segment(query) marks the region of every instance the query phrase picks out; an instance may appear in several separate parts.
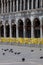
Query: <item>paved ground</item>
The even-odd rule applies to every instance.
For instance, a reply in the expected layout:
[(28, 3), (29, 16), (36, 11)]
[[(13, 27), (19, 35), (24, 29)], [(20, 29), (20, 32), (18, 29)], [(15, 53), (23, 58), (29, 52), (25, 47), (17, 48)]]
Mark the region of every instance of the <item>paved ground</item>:
[(11, 45), (13, 46), (9, 45), (0, 45), (0, 65), (43, 65), (43, 48), (39, 48), (29, 47), (15, 46)]

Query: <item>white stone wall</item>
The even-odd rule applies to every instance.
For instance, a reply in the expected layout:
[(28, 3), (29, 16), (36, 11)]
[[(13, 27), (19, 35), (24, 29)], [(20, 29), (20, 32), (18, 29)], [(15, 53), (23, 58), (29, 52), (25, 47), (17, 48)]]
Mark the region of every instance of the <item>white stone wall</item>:
[[(27, 10), (29, 10), (29, 8), (31, 6), (31, 9), (34, 9), (33, 6), (35, 6), (35, 9), (37, 9), (38, 8), (38, 0), (35, 0), (35, 5), (34, 5), (34, 0), (32, 0), (30, 1), (30, 0), (20, 0), (20, 3), (19, 3), (19, 0), (0, 0), (1, 4), (0, 4), (1, 7), (0, 8), (1, 9), (1, 13), (9, 13), (9, 12), (11, 13), (11, 12), (15, 12), (15, 8), (17, 12), (19, 7), (20, 8), (20, 11), (24, 11), (25, 10), (26, 4), (27, 4)], [(43, 0), (39, 0), (39, 8), (42, 8), (43, 7), (43, 3), (42, 2), (43, 2)], [(19, 4), (21, 5), (18, 7)], [(31, 2), (31, 5), (29, 3)], [(24, 6), (22, 7), (22, 5)], [(16, 4), (16, 7), (15, 7)], [(22, 10), (23, 7), (23, 10)], [(9, 11), (10, 8), (10, 11)], [(12, 11), (13, 8), (13, 11)], [(27, 3), (26, 2), (27, 1)], [(22, 3), (22, 2), (24, 2)], [(12, 4), (13, 3), (13, 4)], [(18, 4), (19, 3), (19, 4)]]
[[(4, 25), (4, 37), (6, 37), (5, 23), (7, 19), (10, 26), (10, 37), (12, 37), (12, 33), (11, 33), (11, 23), (13, 19), (16, 25), (16, 36), (18, 38), (18, 21), (20, 19), (23, 21), (23, 23), (24, 24), (23, 27), (24, 29), (23, 29), (23, 35), (25, 37), (25, 28), (24, 27), (25, 26), (25, 20), (26, 18), (29, 18), (31, 22), (31, 37), (33, 38), (34, 37), (33, 21), (35, 18), (38, 18), (40, 20), (40, 31), (41, 33), (40, 33), (40, 37), (42, 38), (43, 37), (43, 32), (42, 32), (42, 23), (43, 21), (42, 21), (42, 18), (43, 18), (43, 8), (42, 8), (42, 2), (43, 0), (40, 1), (39, 3), (40, 3), (40, 8), (38, 8), (38, 0), (35, 0), (35, 6), (37, 8), (33, 9), (33, 7), (34, 5), (33, 5), (33, 2), (34, 0), (31, 1), (31, 10), (29, 9), (29, 6), (30, 6), (29, 3), (30, 1), (28, 0), (28, 2), (27, 2), (27, 10), (25, 10), (25, 4), (26, 3), (25, 0), (23, 0), (23, 10), (22, 10), (22, 0), (20, 0), (20, 11), (18, 11), (18, 2), (19, 2), (19, 0), (1, 0), (1, 13), (0, 13), (0, 23), (2, 21), (3, 25)], [(5, 11), (6, 10), (5, 1), (7, 1), (7, 12)], [(12, 6), (12, 1), (13, 1), (13, 12), (12, 12), (12, 8), (11, 7)], [(8, 6), (10, 1), (10, 12), (9, 12), (9, 6)], [(15, 1), (16, 1), (16, 11), (15, 11)], [(4, 7), (3, 7), (3, 4), (4, 4)], [(4, 2), (4, 3), (3, 2)]]
[[(10, 27), (10, 37), (12, 37), (12, 33), (11, 33), (11, 24), (13, 19), (15, 24), (16, 24), (16, 36), (18, 38), (18, 21), (20, 19), (23, 21), (23, 28), (24, 28), (23, 30), (24, 30), (23, 34), (25, 38), (25, 27), (24, 26), (25, 26), (25, 21), (27, 18), (30, 19), (31, 22), (31, 36), (33, 38), (34, 37), (34, 28), (33, 28), (33, 22), (35, 18), (38, 18), (40, 20), (40, 32), (41, 32), (40, 35), (41, 39), (43, 35), (42, 34), (43, 32), (42, 32), (42, 22), (43, 22), (42, 19), (43, 18), (43, 15), (40, 14), (39, 16), (38, 13), (35, 14), (35, 13), (34, 14), (32, 13), (32, 14), (26, 13), (26, 14), (23, 14), (22, 15), (20, 13), (17, 14), (17, 13), (15, 15), (14, 14), (10, 14), (8, 15), (6, 14), (6, 15), (2, 15), (0, 16), (0, 23), (2, 21), (2, 23), (4, 25), (4, 37), (6, 37), (6, 33), (5, 33), (5, 24), (8, 19), (8, 22)], [(36, 15), (37, 14), (37, 15)]]

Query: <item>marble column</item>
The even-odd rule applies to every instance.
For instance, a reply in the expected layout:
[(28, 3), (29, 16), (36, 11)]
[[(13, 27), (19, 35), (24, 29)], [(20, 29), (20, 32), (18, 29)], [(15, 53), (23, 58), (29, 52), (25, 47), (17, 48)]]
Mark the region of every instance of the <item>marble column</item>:
[(3, 4), (2, 0), (1, 1), (1, 13), (3, 13)]
[(31, 19), (31, 37), (34, 38), (34, 28), (33, 25), (34, 27), (33, 22), (33, 16)]
[(42, 9), (42, 0), (41, 1), (40, 5), (41, 7)]
[(36, 0), (36, 10), (38, 7), (38, 0)]
[(10, 14), (12, 11), (12, 1), (10, 0)]
[(18, 0), (16, 0), (16, 11), (18, 11)]
[(29, 0), (28, 1), (28, 11), (29, 9)]
[(15, 1), (13, 0), (13, 13), (15, 10)]
[(9, 7), (8, 0), (7, 1), (7, 14), (9, 11)]
[(33, 8), (33, 3), (34, 5), (33, 1), (34, 0), (32, 0), (31, 7), (32, 10)]
[(24, 24), (23, 27), (23, 35), (25, 39), (25, 19), (23, 19)]
[(42, 38), (42, 19), (40, 19), (40, 38)]
[(34, 35), (34, 28), (32, 23), (31, 30), (31, 36), (33, 39)]
[(6, 29), (5, 24), (5, 19), (4, 21), (4, 37), (6, 37), (6, 30), (5, 27)]
[(23, 10), (25, 10), (25, 0), (23, 0), (23, 5), (24, 3), (23, 7)]
[(6, 11), (6, 7), (5, 0), (4, 1), (4, 14)]
[(22, 0), (20, 0), (20, 12), (22, 9)]
[(11, 26), (11, 20), (9, 20), (10, 30), (10, 39), (12, 37), (12, 33)]
[(18, 19), (16, 19), (16, 38), (18, 38)]

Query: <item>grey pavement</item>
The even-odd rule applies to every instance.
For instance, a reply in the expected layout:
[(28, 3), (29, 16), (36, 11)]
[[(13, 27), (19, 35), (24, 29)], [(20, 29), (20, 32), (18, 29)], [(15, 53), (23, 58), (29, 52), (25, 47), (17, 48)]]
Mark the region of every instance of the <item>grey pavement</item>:
[(8, 45), (0, 45), (0, 65), (43, 65), (43, 48), (29, 47), (25, 46), (24, 48), (24, 46), (20, 46)]

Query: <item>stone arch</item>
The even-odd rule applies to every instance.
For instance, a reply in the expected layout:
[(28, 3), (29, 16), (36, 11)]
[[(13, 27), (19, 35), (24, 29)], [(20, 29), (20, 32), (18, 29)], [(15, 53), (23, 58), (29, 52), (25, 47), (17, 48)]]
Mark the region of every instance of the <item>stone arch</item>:
[(5, 27), (6, 37), (10, 37), (10, 26), (8, 22), (8, 19), (5, 23)]
[(31, 38), (31, 22), (29, 18), (28, 17), (25, 21), (25, 37), (27, 38)]
[(13, 19), (11, 22), (11, 27), (12, 33), (12, 37), (16, 37), (16, 25)]
[(36, 38), (40, 38), (40, 20), (37, 18), (35, 18), (33, 22), (34, 32), (34, 37)]
[(23, 22), (20, 18), (18, 21), (18, 35), (19, 37), (23, 37)]
[(1, 20), (0, 22), (0, 37), (4, 37), (4, 26)]

